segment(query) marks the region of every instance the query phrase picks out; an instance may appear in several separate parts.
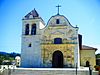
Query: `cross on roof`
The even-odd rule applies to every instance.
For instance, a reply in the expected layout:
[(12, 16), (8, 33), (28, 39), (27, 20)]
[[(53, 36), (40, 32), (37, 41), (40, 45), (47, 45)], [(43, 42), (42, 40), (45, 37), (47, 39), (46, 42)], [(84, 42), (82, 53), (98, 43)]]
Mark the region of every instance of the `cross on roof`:
[(57, 13), (59, 16), (59, 8), (62, 6), (58, 4), (59, 5), (55, 7), (58, 7), (58, 13)]

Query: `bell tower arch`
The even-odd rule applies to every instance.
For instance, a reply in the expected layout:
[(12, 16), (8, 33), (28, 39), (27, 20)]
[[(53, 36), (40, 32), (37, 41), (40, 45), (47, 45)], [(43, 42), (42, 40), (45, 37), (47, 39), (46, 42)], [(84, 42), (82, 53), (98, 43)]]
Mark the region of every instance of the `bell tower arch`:
[(37, 29), (35, 22), (33, 25), (32, 23), (31, 30), (31, 35), (36, 35), (36, 27)]

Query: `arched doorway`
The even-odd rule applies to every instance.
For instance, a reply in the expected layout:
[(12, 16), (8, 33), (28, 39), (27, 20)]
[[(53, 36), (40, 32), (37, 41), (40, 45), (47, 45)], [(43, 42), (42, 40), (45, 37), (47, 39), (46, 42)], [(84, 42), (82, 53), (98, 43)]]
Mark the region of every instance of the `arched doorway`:
[(89, 61), (86, 61), (86, 67), (89, 67), (90, 65)]
[(55, 68), (63, 68), (63, 55), (61, 51), (56, 51), (53, 53), (52, 60), (52, 67)]

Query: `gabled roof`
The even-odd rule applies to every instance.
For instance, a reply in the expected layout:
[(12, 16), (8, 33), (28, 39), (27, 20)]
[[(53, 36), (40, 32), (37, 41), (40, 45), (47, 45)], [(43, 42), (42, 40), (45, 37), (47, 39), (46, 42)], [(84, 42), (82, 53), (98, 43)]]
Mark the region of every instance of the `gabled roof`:
[(82, 45), (82, 50), (97, 50), (97, 48), (92, 47), (84, 45)]
[(35, 9), (34, 7), (34, 10), (33, 10), (26, 15), (23, 19), (28, 19), (39, 18), (39, 15)]

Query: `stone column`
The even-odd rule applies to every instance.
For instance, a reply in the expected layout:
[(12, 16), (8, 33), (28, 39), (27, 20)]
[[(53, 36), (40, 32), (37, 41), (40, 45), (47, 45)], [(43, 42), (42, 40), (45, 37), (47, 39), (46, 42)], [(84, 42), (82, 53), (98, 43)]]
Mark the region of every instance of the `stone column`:
[(76, 39), (77, 43), (74, 51), (74, 64), (76, 65), (77, 63), (77, 67), (80, 68), (80, 57), (79, 48), (79, 44), (78, 35), (78, 31), (76, 31), (77, 41)]

